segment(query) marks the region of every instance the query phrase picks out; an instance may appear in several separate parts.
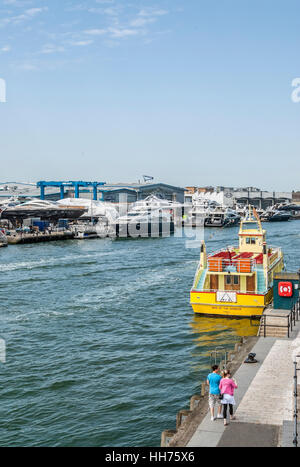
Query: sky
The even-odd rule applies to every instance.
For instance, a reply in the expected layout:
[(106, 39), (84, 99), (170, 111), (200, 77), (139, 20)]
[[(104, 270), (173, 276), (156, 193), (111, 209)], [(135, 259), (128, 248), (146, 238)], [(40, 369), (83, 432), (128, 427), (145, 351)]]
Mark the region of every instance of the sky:
[(144, 175), (154, 176), (155, 181), (181, 186), (254, 186), (268, 190), (300, 190), (300, 99), (292, 98), (292, 82), (300, 76), (300, 0), (27, 0), (0, 0), (0, 84), (6, 83), (6, 102), (0, 102), (0, 181), (77, 180), (113, 182), (137, 182)]

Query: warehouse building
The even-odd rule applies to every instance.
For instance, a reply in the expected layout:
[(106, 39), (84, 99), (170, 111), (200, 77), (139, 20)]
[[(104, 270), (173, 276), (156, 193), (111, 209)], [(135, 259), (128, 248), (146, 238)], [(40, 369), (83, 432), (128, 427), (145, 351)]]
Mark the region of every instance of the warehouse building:
[(142, 183), (121, 183), (113, 184), (97, 182), (82, 182), (78, 181), (72, 182), (56, 182), (52, 181), (50, 182), (26, 183), (14, 182), (0, 183), (0, 201), (16, 197), (26, 200), (28, 198), (39, 198), (51, 201), (55, 201), (64, 198), (73, 198), (77, 197), (82, 198), (103, 200), (107, 202), (118, 203), (132, 203), (143, 199), (152, 194), (168, 200), (184, 203), (184, 195), (185, 189), (178, 187), (162, 183), (152, 183), (148, 182)]
[(105, 184), (101, 189), (104, 201), (115, 203), (124, 202), (126, 198), (128, 203), (136, 202), (136, 201), (144, 199), (150, 195), (154, 195), (170, 201), (184, 203), (184, 195), (185, 189), (178, 187), (162, 183), (133, 183), (131, 184)]

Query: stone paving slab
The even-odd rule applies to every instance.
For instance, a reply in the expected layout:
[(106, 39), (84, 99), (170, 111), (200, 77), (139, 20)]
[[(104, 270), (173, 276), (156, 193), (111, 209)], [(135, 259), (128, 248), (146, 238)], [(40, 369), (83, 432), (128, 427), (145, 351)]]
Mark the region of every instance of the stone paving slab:
[(257, 373), (238, 407), (236, 414), (237, 418), (240, 422), (251, 423), (257, 423), (280, 426), (282, 425), (283, 420), (292, 420), (293, 414), (293, 375), (294, 369), (291, 354), (291, 341), (277, 339), (265, 360), (263, 365)]
[[(282, 434), (281, 443), (281, 447), (294, 447), (293, 441), (294, 437), (294, 431), (295, 427), (294, 426), (294, 422), (288, 421), (284, 420), (286, 421), (283, 421)], [(300, 423), (297, 424), (298, 440), (298, 448), (300, 445)]]
[(254, 424), (234, 422), (229, 425), (226, 429), (217, 447), (277, 447), (278, 433), (279, 430), (277, 426), (270, 425), (266, 426), (259, 424)]
[(188, 447), (216, 447), (218, 444), (222, 436), (222, 434), (211, 431), (200, 430), (202, 431), (198, 433), (196, 432), (192, 439), (188, 445)]

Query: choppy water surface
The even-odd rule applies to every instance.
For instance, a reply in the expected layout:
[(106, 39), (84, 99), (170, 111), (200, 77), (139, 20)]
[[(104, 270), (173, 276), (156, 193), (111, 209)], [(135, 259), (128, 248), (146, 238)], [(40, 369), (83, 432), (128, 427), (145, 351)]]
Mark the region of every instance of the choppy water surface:
[[(0, 274), (1, 324), (0, 337), (7, 341), (7, 364), (0, 364), (0, 445), (5, 446), (159, 446), (161, 431), (174, 427), (176, 414), (180, 409), (188, 407), (190, 397), (199, 390), (199, 385), (206, 377), (210, 364), (210, 351), (219, 345), (230, 349), (241, 335), (257, 333), (246, 320), (217, 319), (194, 316), (189, 304), (189, 295), (199, 255), (199, 249), (186, 249), (184, 238), (173, 237), (164, 239), (104, 240), (69, 241), (9, 247), (0, 251)], [(284, 249), (287, 266), (291, 270), (298, 270), (300, 263), (300, 222), (295, 221), (287, 223), (266, 224), (269, 243), (280, 246)], [(238, 228), (206, 231), (208, 251), (236, 242)]]

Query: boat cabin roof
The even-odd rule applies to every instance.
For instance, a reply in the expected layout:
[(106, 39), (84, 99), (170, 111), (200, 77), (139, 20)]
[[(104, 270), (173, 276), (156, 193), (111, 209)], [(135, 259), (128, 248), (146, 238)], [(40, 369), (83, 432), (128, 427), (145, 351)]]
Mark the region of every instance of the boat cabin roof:
[[(214, 258), (215, 259), (234, 260), (251, 259), (255, 260), (256, 264), (263, 264), (263, 253), (248, 252), (244, 252), (240, 253), (238, 249), (229, 250), (227, 249), (228, 250), (223, 250), (211, 255), (209, 255), (208, 259)], [(268, 254), (269, 258), (274, 253), (271, 248), (269, 248)]]

